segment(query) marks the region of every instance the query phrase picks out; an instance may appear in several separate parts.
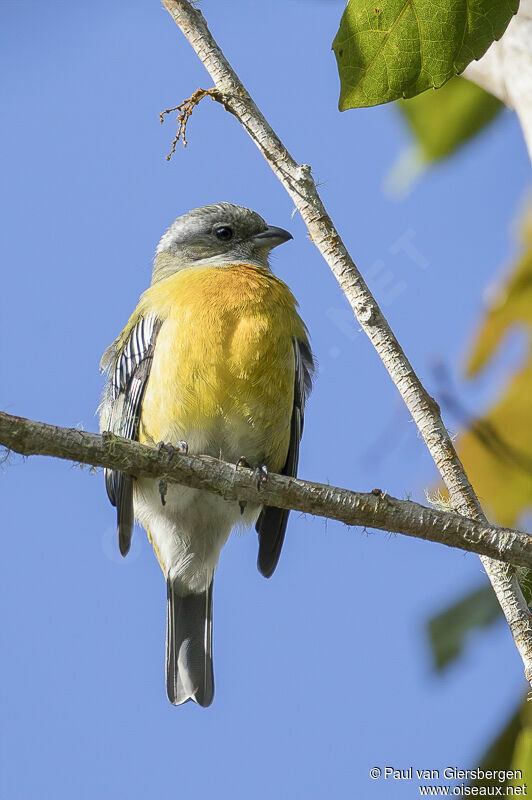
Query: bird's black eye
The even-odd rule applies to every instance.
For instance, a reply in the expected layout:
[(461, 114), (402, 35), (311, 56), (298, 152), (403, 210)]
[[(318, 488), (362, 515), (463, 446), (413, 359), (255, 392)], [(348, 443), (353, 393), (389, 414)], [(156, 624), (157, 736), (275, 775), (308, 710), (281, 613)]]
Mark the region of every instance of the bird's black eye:
[(214, 229), (214, 233), (217, 238), (223, 241), (228, 241), (232, 239), (233, 235), (233, 231), (231, 227), (225, 225), (223, 226), (219, 226)]

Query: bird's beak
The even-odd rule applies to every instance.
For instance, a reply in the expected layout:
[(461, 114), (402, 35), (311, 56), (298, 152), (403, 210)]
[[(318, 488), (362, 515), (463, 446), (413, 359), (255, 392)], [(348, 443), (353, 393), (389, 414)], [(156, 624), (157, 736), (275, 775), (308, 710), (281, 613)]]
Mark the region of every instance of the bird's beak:
[(252, 241), (255, 247), (259, 249), (266, 249), (270, 250), (279, 245), (293, 238), (293, 236), (287, 231), (279, 227), (273, 226), (268, 226), (265, 230), (252, 238)]

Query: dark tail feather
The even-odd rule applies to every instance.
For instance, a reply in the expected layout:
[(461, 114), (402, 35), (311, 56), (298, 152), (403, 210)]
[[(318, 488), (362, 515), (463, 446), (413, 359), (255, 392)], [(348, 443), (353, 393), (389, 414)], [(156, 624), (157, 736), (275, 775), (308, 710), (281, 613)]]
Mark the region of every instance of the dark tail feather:
[(133, 489), (133, 478), (128, 475), (122, 475), (122, 487), (117, 508), (117, 523), (119, 547), (120, 553), (124, 557), (128, 554), (131, 544), (134, 522)]
[(289, 514), (289, 510), (281, 509), (274, 507), (264, 507), (261, 512), (257, 521), (256, 525), (259, 541), (259, 550), (257, 564), (259, 570), (262, 575), (267, 578), (271, 577), (278, 563), (284, 540)]
[(207, 590), (197, 594), (180, 595), (175, 582), (168, 579), (167, 586), (166, 681), (168, 698), (172, 704), (179, 705), (191, 699), (203, 707), (211, 705), (214, 695), (214, 681), (212, 657), (212, 580)]

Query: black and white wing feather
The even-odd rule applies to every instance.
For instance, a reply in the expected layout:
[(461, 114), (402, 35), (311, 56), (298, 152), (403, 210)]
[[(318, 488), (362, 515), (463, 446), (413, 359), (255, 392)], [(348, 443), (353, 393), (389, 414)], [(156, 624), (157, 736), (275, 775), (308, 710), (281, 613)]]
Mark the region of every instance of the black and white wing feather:
[[(153, 314), (139, 319), (132, 329), (125, 343), (121, 349), (115, 343), (105, 352), (101, 365), (109, 370), (107, 389), (102, 405), (101, 416), (101, 429), (110, 431), (120, 436), (134, 440), (138, 439), (139, 425), (142, 400), (150, 372), (156, 339), (162, 323)], [(107, 493), (111, 502), (117, 509), (117, 527), (120, 553), (124, 556), (128, 553), (130, 547), (134, 521), (133, 496), (133, 477), (124, 473), (105, 469), (105, 477)]]
[[(290, 441), (286, 463), (280, 473), (289, 476), (297, 476), (300, 440), (303, 432), (305, 400), (311, 389), (314, 366), (313, 357), (308, 343), (302, 340), (294, 339), (295, 372), (294, 397), (290, 429)], [(257, 566), (262, 575), (268, 578), (273, 574), (279, 559), (284, 539), (289, 514), (289, 510), (266, 506), (262, 510), (257, 521), (256, 528), (259, 539), (259, 549)]]

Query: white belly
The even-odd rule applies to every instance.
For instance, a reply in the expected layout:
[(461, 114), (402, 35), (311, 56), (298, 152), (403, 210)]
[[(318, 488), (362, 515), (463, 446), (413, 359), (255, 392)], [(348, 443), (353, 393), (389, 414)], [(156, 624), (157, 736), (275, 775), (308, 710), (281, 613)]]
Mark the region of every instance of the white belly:
[[(142, 478), (135, 481), (134, 496), (135, 517), (149, 533), (166, 577), (179, 578), (187, 591), (201, 591), (209, 585), (222, 548), (234, 526), (249, 526), (255, 521), (260, 511), (260, 506), (246, 505), (243, 514), (238, 501), (228, 501), (215, 494), (174, 484), (168, 484), (163, 505), (157, 479)], [(187, 441), (190, 451), (225, 458), (236, 462), (240, 456), (245, 456), (251, 463), (255, 462), (254, 453), (248, 454), (245, 449), (241, 451), (239, 442), (232, 446), (229, 454), (223, 443), (211, 442), (207, 445), (204, 437), (196, 436), (192, 431)], [(250, 445), (249, 440), (241, 443), (244, 448)]]

